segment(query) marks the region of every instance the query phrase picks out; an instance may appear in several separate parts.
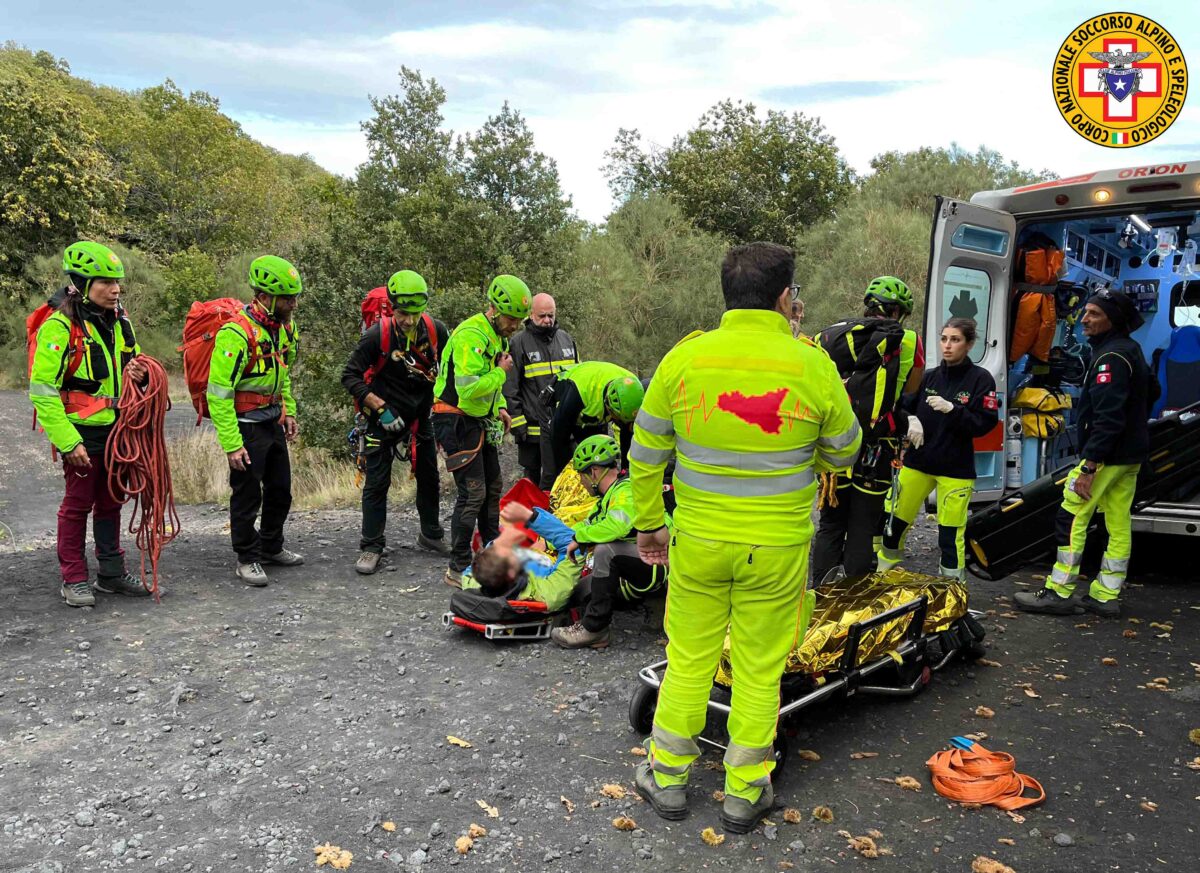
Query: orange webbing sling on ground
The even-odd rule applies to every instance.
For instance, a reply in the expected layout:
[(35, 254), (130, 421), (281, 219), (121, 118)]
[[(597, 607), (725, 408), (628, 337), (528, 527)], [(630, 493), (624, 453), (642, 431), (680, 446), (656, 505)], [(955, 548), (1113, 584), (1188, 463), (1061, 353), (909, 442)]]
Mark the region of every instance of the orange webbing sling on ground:
[[(1039, 804), (1045, 800), (1045, 791), (1039, 782), (1031, 777), (1015, 772), (1015, 759), (1008, 753), (991, 751), (973, 741), (963, 737), (954, 737), (951, 741), (954, 748), (934, 754), (927, 762), (935, 790), (943, 796), (962, 803), (992, 805), (1006, 811), (1019, 809)], [(1026, 790), (1037, 791), (1035, 798), (1022, 796)]]

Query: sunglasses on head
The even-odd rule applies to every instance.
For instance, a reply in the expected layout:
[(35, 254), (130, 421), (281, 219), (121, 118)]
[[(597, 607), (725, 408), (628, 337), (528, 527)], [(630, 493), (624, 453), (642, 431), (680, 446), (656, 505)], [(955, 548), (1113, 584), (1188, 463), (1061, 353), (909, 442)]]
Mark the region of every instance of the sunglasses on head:
[(791, 284), (788, 289), (790, 293), (790, 298), (792, 302), (796, 302), (799, 300), (800, 292), (800, 286), (796, 284)]

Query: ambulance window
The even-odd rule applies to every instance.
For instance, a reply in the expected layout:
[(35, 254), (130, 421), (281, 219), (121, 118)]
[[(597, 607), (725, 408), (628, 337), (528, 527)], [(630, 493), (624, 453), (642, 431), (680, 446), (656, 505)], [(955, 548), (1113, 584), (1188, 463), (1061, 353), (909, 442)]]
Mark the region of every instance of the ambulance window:
[(1101, 272), (1103, 272), (1105, 251), (1094, 244), (1087, 247), (1085, 259), (1085, 265), (1089, 268)]
[(1104, 272), (1111, 277), (1116, 278), (1120, 275), (1120, 259), (1116, 256), (1106, 252), (1105, 259), (1105, 263)]
[(951, 245), (957, 248), (1002, 257), (1007, 254), (1009, 236), (1008, 232), (966, 224), (961, 224), (955, 231), (951, 239)]
[(1084, 238), (1079, 234), (1068, 230), (1067, 237), (1067, 256), (1076, 261), (1082, 263), (1084, 250)]
[(1172, 303), (1170, 324), (1174, 327), (1200, 325), (1200, 280), (1180, 282), (1172, 291)]
[(971, 360), (977, 364), (981, 361), (987, 349), (988, 323), (990, 305), (991, 283), (989, 275), (981, 270), (951, 265), (946, 271), (943, 281), (943, 310), (941, 320), (942, 325), (951, 317), (966, 317), (975, 320), (977, 325), (977, 340), (970, 354)]

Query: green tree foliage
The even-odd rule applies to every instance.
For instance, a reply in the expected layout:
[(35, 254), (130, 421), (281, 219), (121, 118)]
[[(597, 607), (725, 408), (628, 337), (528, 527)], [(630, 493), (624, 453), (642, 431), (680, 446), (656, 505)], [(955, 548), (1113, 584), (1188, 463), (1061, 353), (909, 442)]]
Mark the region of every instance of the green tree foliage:
[(580, 247), (573, 272), (555, 291), (561, 318), (573, 329), (584, 358), (617, 362), (647, 377), (668, 350), (692, 330), (716, 327), (724, 309), (720, 285), (720, 262), (728, 245), (718, 236), (695, 228), (684, 216), (679, 206), (661, 194), (632, 195), (610, 218), (604, 231), (592, 232)]
[(724, 100), (703, 114), (697, 126), (660, 151), (643, 151), (637, 130), (620, 130), (613, 148), (608, 151), (605, 171), (616, 196), (650, 190), (666, 193), (679, 203), (684, 215), (698, 227), (718, 234), (734, 242), (761, 240), (789, 243), (806, 226), (831, 215), (838, 204), (853, 189), (853, 174), (818, 118), (770, 110), (761, 118), (753, 103)]
[(159, 315), (160, 320), (168, 324), (182, 324), (193, 302), (215, 299), (219, 294), (218, 264), (213, 256), (193, 245), (186, 250), (175, 254), (167, 259), (165, 274), (165, 283)]
[(100, 147), (92, 124), (68, 99), (23, 77), (0, 82), (0, 270), (11, 275), (21, 252), (40, 250), (70, 236), (106, 229), (120, 209), (127, 188), (117, 176), (113, 165)]
[(946, 148), (924, 148), (908, 153), (887, 152), (873, 159), (874, 174), (865, 178), (835, 216), (806, 229), (797, 239), (797, 277), (806, 305), (805, 329), (811, 333), (861, 309), (863, 291), (871, 279), (879, 275), (894, 275), (906, 281), (919, 304), (909, 326), (922, 324), (927, 278), (930, 227), (935, 196), (939, 194), (965, 199), (978, 191), (1015, 186), (1050, 177), (1048, 172), (1035, 173), (1003, 160), (997, 152), (982, 148), (972, 153), (953, 146)]
[(139, 96), (137, 109), (124, 120), (116, 147), (131, 181), (127, 211), (128, 233), (143, 246), (165, 254), (195, 246), (220, 256), (273, 242), (277, 231), (301, 215), (294, 187), (284, 184), (274, 154), (246, 136), (237, 124), (220, 112), (218, 101), (202, 91), (185, 95), (169, 79), (165, 84), (144, 90)]

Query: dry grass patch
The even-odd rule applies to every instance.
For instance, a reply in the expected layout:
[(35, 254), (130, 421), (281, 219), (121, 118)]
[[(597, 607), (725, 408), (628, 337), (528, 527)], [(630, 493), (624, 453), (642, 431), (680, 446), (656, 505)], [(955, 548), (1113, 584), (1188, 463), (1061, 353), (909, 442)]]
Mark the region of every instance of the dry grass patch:
[[(169, 440), (168, 445), (175, 499), (182, 504), (216, 503), (227, 506), (229, 498), (228, 464), (214, 432), (210, 430), (201, 430)], [(332, 457), (322, 450), (301, 446), (291, 448), (293, 505), (296, 509), (321, 509), (358, 506), (361, 490), (355, 485), (355, 469), (348, 460)], [(389, 497), (396, 501), (411, 500), (414, 488), (401, 464), (397, 463), (394, 474), (395, 483)]]

